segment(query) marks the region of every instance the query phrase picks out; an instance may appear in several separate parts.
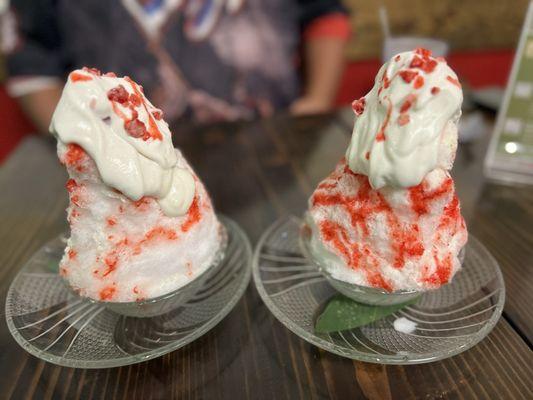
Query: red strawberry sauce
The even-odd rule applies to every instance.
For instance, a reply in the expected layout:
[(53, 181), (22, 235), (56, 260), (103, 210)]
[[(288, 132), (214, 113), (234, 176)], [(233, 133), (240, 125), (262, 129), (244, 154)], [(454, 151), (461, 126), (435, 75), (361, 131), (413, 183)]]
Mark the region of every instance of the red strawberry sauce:
[[(408, 190), (409, 203), (414, 217), (411, 223), (406, 223), (401, 220), (380, 191), (372, 189), (366, 176), (353, 173), (343, 160), (337, 170), (325, 181), (321, 183), (311, 198), (311, 207), (341, 207), (349, 217), (350, 230), (337, 222), (325, 219), (318, 225), (322, 239), (331, 246), (349, 267), (355, 270), (363, 269), (370, 285), (392, 291), (391, 283), (382, 275), (378, 259), (381, 249), (371, 248), (366, 244), (374, 240), (369, 237), (371, 230), (369, 226), (380, 215), (384, 215), (387, 227), (388, 241), (393, 252), (392, 266), (401, 270), (409, 259), (419, 259), (425, 252), (418, 221), (429, 213), (432, 203), (454, 191), (452, 178), (445, 179), (439, 187), (430, 189), (425, 182)], [(438, 229), (437, 240), (441, 242), (438, 247), (444, 247), (445, 242), (439, 232), (455, 234), (464, 223), (460, 214), (459, 203), (455, 195), (445, 208)], [(449, 253), (440, 259), (435, 252), (434, 259), (437, 268), (433, 274), (426, 273), (422, 280), (431, 285), (439, 286), (448, 281), (451, 275), (453, 256)], [(346, 183), (353, 179), (353, 183), (358, 189), (356, 195), (344, 195), (338, 183), (342, 179)], [(350, 235), (352, 229), (358, 233), (355, 238)]]

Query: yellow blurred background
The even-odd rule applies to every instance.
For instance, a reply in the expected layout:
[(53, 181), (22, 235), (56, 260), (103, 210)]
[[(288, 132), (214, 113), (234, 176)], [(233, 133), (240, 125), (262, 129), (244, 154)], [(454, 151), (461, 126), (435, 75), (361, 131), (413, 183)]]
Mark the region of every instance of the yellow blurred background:
[(516, 46), (529, 1), (524, 0), (410, 0), (343, 0), (352, 12), (351, 17), (353, 33), (347, 52), (347, 60), (359, 60), (373, 58), (380, 58), (383, 39), (378, 10), (381, 4), (386, 7), (392, 35), (408, 35), (429, 37), (443, 39), (449, 43), (452, 51), (463, 50), (514, 48)]
[[(429, 37), (443, 39), (449, 43), (452, 51), (463, 50), (515, 48), (529, 1), (525, 0), (436, 0), (432, 1), (422, 0), (342, 0), (351, 11), (352, 36), (347, 49), (347, 60), (352, 61), (380, 58), (383, 40), (383, 34), (379, 17), (379, 9), (381, 5), (386, 7), (392, 35), (407, 35)], [(4, 76), (3, 64), (0, 54), (0, 82)]]

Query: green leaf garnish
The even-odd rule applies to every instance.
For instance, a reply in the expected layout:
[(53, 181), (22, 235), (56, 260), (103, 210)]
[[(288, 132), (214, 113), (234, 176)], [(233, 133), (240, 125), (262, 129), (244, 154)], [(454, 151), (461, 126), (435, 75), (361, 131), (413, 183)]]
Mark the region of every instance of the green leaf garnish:
[(58, 261), (49, 261), (46, 266), (46, 270), (47, 270), (51, 272), (57, 273), (59, 270), (59, 265)]
[(365, 325), (383, 318), (408, 305), (412, 304), (418, 300), (418, 297), (400, 304), (385, 306), (375, 306), (359, 303), (341, 294), (337, 294), (331, 298), (323, 311), (318, 317), (315, 324), (315, 331), (318, 333), (327, 333), (353, 329)]

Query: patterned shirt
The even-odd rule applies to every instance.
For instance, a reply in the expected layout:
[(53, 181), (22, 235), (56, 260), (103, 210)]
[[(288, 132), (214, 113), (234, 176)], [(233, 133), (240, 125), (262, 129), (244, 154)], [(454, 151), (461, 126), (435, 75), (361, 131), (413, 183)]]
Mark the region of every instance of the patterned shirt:
[(345, 10), (338, 0), (131, 0), (96, 1), (92, 0), (11, 0), (12, 29), (11, 42), (5, 48), (9, 77), (19, 80), (23, 77), (64, 77), (69, 70), (85, 66), (95, 67), (105, 72), (112, 71), (119, 75), (127, 75), (142, 84), (151, 101), (164, 110), (167, 118), (187, 117), (202, 121), (248, 118), (288, 106), (297, 96), (300, 90), (296, 67), (297, 52), (302, 31), (319, 18), (336, 13), (344, 14)]

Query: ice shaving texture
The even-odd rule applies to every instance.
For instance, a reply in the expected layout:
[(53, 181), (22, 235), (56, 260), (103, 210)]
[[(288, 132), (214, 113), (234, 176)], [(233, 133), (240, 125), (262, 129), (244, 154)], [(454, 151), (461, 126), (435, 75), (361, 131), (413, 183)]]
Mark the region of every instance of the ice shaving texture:
[(353, 173), (343, 160), (331, 175), (321, 182), (310, 199), (310, 207), (307, 220), (312, 229), (311, 248), (314, 255), (325, 262), (329, 272), (337, 279), (355, 284), (380, 288), (390, 291), (402, 289), (422, 290), (438, 287), (448, 282), (460, 267), (458, 253), (466, 242), (467, 234), (452, 180), (447, 171), (438, 168), (429, 173), (421, 184), (407, 189), (397, 189), (390, 187), (372, 189), (366, 176)]
[(420, 49), (413, 52), (403, 53), (395, 57), (380, 70), (375, 86), (367, 96), (353, 103), (356, 116), (355, 128), (346, 159), (341, 160), (332, 174), (320, 183), (310, 199), (306, 222), (312, 230), (310, 248), (312, 255), (319, 260), (334, 278), (350, 283), (383, 289), (389, 292), (399, 290), (425, 290), (437, 288), (450, 281), (461, 265), (458, 256), (467, 240), (467, 233), (452, 179), (448, 171), (453, 164), (457, 143), (456, 121), (459, 115), (462, 94), (454, 73), (441, 61), (432, 58), (426, 50)]
[[(64, 255), (60, 263), (60, 272), (80, 295), (103, 301), (125, 302), (153, 298), (175, 290), (194, 279), (211, 265), (221, 245), (220, 225), (215, 215), (207, 192), (179, 151), (172, 148), (168, 127), (140, 92), (140, 88), (127, 79), (101, 76), (97, 72), (88, 70), (72, 72), (51, 125), (58, 137), (58, 157), (65, 164), (70, 178), (66, 185), (70, 201), (67, 211), (71, 232)], [(146, 128), (146, 132), (136, 137), (123, 131), (131, 118), (122, 116), (129, 104), (101, 96), (103, 90), (112, 91), (119, 85), (131, 88), (124, 97), (136, 94), (142, 101), (132, 100), (129, 117), (137, 109), (139, 119), (146, 127), (150, 126), (148, 112), (154, 117), (156, 128)], [(161, 193), (168, 180), (169, 193)], [(79, 89), (74, 85), (86, 85)], [(67, 115), (70, 109), (74, 115)]]
[(374, 86), (368, 94), (353, 103), (356, 118), (351, 141), (346, 154), (347, 163), (352, 171), (368, 176), (371, 186), (376, 189), (386, 186), (399, 187), (409, 187), (418, 185), (429, 172), (437, 168), (448, 170), (452, 168), (457, 144), (457, 122), (461, 113), (462, 91), (456, 75), (443, 59), (431, 57), (430, 52), (421, 48), (414, 51), (401, 53), (382, 66), (376, 77)]

